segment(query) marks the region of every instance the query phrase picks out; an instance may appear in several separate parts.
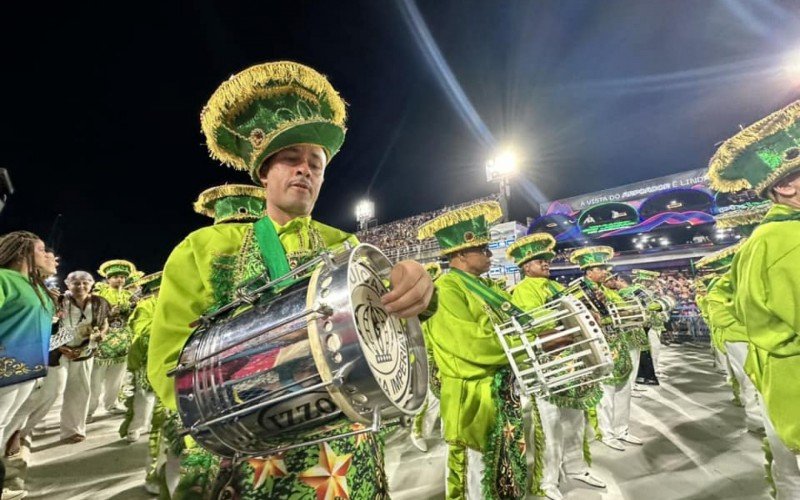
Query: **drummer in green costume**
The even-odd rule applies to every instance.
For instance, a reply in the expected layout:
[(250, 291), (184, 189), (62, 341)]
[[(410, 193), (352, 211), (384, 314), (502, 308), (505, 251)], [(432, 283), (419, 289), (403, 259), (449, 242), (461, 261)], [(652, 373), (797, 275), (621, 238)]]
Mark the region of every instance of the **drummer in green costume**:
[(108, 301), (111, 307), (109, 318), (109, 331), (97, 348), (91, 379), (91, 393), (88, 414), (90, 419), (99, 405), (101, 392), (105, 409), (110, 413), (124, 414), (126, 410), (118, 401), (119, 392), (124, 380), (127, 365), (126, 360), (132, 337), (127, 321), (134, 307), (134, 292), (124, 287), (131, 275), (138, 272), (134, 264), (126, 260), (118, 259), (107, 261), (100, 265), (98, 273), (106, 279), (106, 283), (95, 285), (94, 293)]
[(446, 499), (478, 498), (497, 499), (523, 498), (526, 492), (527, 468), (525, 457), (526, 445), (519, 399), (506, 355), (492, 327), (492, 316), (501, 319), (520, 311), (511, 302), (511, 296), (495, 282), (480, 276), (490, 270), (489, 225), (502, 216), (500, 205), (495, 202), (483, 202), (445, 213), (420, 227), (417, 237), (421, 240), (435, 237), (440, 246), (442, 255), (448, 259), (450, 271), (437, 280), (439, 307), (437, 313), (428, 321), (426, 341), (430, 343), (441, 380), (441, 411), (445, 441), (448, 446)]
[[(597, 407), (598, 426), (602, 435), (601, 442), (607, 446), (618, 451), (625, 451), (624, 443), (641, 446), (643, 441), (629, 432), (631, 388), (631, 377), (633, 366), (633, 361), (627, 341), (627, 332), (617, 332), (608, 325), (610, 318), (602, 318), (607, 341), (614, 360), (614, 366), (611, 379), (602, 384), (603, 396)], [(584, 282), (588, 289), (597, 295), (598, 299), (607, 303), (621, 303), (625, 300), (615, 291), (603, 285), (609, 277), (611, 266), (607, 263), (614, 256), (614, 249), (608, 246), (592, 246), (573, 251), (569, 258), (573, 264), (577, 264), (584, 273)]]
[(734, 315), (744, 324), (749, 342), (745, 369), (761, 395), (765, 411), (764, 423), (775, 461), (773, 472), (779, 498), (800, 498), (800, 383), (800, 308), (800, 155), (800, 101), (796, 101), (748, 127), (723, 143), (710, 161), (709, 176), (713, 188), (725, 192), (752, 189), (760, 196), (771, 199), (774, 203), (760, 224), (737, 252), (731, 267), (730, 278), (732, 287)]
[[(558, 487), (559, 475), (562, 465), (567, 476), (599, 488), (605, 487), (605, 482), (590, 473), (588, 465), (584, 460), (583, 440), (586, 421), (584, 411), (595, 406), (603, 395), (599, 384), (593, 383), (547, 398), (537, 398), (535, 404), (543, 433), (543, 450), (537, 447), (536, 454), (543, 454), (543, 469), (541, 474), (533, 474), (531, 491), (553, 500), (561, 500), (563, 496)], [(521, 310), (528, 311), (543, 306), (564, 290), (563, 286), (550, 278), (550, 262), (555, 255), (556, 240), (549, 233), (535, 233), (519, 239), (506, 250), (507, 257), (515, 262), (525, 276), (514, 288), (512, 300)], [(536, 441), (534, 435), (531, 441)]]
[[(267, 202), (266, 215), (254, 223), (233, 222), (205, 227), (190, 234), (174, 249), (165, 266), (149, 345), (148, 376), (164, 406), (176, 410), (174, 383), (166, 373), (176, 365), (181, 350), (193, 330), (189, 325), (203, 314), (230, 302), (237, 285), (268, 272), (272, 280), (324, 252), (340, 250), (358, 243), (355, 236), (313, 220), (311, 215), (329, 163), (343, 143), (345, 132), (345, 103), (325, 77), (311, 68), (291, 61), (255, 65), (230, 78), (215, 91), (201, 114), (202, 127), (211, 156), (236, 169), (248, 171), (252, 180), (265, 188)], [(213, 486), (221, 462), (210, 453), (194, 448), (185, 453), (183, 477), (175, 496), (201, 498), (223, 488), (241, 498), (384, 498), (388, 496), (381, 443), (371, 433), (297, 448), (275, 456), (248, 459), (234, 464), (222, 460), (222, 481)], [(396, 263), (389, 278), (393, 289), (381, 299), (387, 311), (404, 319), (426, 311), (434, 291), (430, 278), (421, 265), (412, 261)]]

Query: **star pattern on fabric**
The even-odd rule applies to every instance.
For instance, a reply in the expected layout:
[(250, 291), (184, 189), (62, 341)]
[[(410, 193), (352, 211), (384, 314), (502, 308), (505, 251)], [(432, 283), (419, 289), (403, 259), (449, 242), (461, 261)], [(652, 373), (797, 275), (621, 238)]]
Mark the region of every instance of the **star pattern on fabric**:
[(510, 441), (514, 439), (514, 434), (516, 427), (509, 422), (507, 422), (503, 429), (503, 435), (506, 441)]
[(352, 454), (337, 455), (327, 442), (320, 445), (320, 446), (320, 456), (317, 464), (302, 472), (298, 476), (301, 482), (316, 490), (316, 500), (325, 500), (350, 499), (346, 476), (352, 462)]
[(264, 459), (249, 459), (248, 463), (254, 470), (254, 488), (256, 489), (263, 485), (267, 477), (283, 477), (287, 475), (287, 469), (283, 458), (283, 454), (272, 455)]
[(522, 438), (516, 441), (520, 452), (523, 456), (526, 452), (527, 448), (527, 444), (524, 438)]

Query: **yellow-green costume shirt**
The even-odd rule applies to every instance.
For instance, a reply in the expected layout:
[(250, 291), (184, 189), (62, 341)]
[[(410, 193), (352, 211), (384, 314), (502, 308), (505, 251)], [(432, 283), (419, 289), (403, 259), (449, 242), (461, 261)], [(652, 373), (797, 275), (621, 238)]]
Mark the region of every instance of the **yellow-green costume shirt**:
[(153, 390), (147, 380), (147, 355), (150, 338), (150, 333), (157, 302), (157, 295), (153, 294), (139, 301), (128, 321), (128, 325), (133, 335), (133, 339), (130, 350), (128, 354), (128, 368), (134, 375), (134, 385), (138, 388), (146, 390)]
[(564, 286), (553, 280), (542, 277), (526, 277), (514, 288), (512, 295), (514, 304), (526, 311), (542, 306), (550, 300), (554, 296), (564, 290)]
[[(800, 211), (784, 205), (775, 204), (760, 225), (737, 253), (732, 264), (731, 277), (734, 287), (735, 314), (744, 322), (750, 344), (745, 369), (762, 395), (770, 419), (782, 441), (796, 453), (800, 453), (800, 364), (800, 266)], [(772, 218), (788, 220), (768, 222)]]
[[(177, 364), (180, 352), (193, 330), (189, 325), (213, 306), (230, 300), (234, 283), (241, 283), (264, 272), (264, 265), (253, 234), (253, 223), (229, 223), (202, 228), (190, 234), (175, 248), (166, 263), (153, 322), (148, 358), (148, 375), (156, 393), (168, 409), (176, 410), (173, 380), (165, 374)], [(336, 250), (345, 244), (358, 245), (355, 236), (312, 220), (308, 217), (294, 219), (283, 226), (273, 223), (290, 263), (311, 257), (319, 250), (325, 248)]]
[(706, 297), (706, 307), (709, 325), (712, 330), (712, 334), (720, 343), (731, 342), (749, 342), (744, 324), (734, 316), (733, 287), (730, 278), (730, 273), (725, 273), (714, 285)]

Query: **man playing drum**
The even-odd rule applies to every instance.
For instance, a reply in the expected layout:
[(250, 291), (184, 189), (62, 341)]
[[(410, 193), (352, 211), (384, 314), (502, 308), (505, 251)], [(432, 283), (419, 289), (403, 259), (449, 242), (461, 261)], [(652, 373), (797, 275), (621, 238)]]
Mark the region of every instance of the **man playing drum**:
[[(544, 398), (536, 398), (536, 404), (544, 434), (544, 450), (536, 449), (537, 453), (543, 454), (544, 461), (541, 477), (533, 474), (531, 491), (553, 500), (564, 498), (558, 488), (560, 470), (563, 464), (567, 476), (602, 489), (606, 483), (589, 472), (588, 464), (584, 461), (583, 446), (585, 423), (584, 411), (595, 406), (602, 396), (602, 390), (597, 382)], [(555, 239), (548, 233), (535, 233), (519, 239), (507, 249), (507, 256), (517, 264), (525, 277), (513, 290), (513, 303), (523, 310), (528, 311), (544, 305), (565, 289), (562, 285), (550, 278), (550, 261), (554, 258)]]
[(506, 498), (525, 498), (527, 480), (526, 445), (519, 399), (506, 354), (492, 326), (492, 316), (505, 317), (520, 310), (511, 303), (511, 296), (492, 280), (480, 276), (489, 270), (491, 263), (490, 238), (488, 225), (501, 217), (502, 211), (497, 202), (483, 202), (445, 213), (420, 227), (418, 234), (420, 240), (435, 237), (449, 263), (450, 271), (436, 280), (439, 301), (437, 313), (427, 322), (428, 334), (426, 339), (431, 345), (441, 381), (441, 395), (440, 406), (445, 440), (448, 446), (446, 486), (446, 499)]
[[(622, 441), (630, 444), (641, 445), (643, 441), (629, 433), (632, 360), (624, 333), (612, 330), (610, 324), (606, 324), (604, 328), (607, 335), (607, 341), (614, 360), (612, 379), (602, 384), (603, 396), (597, 408), (599, 429), (602, 435), (601, 441), (612, 449), (625, 451)], [(606, 303), (621, 303), (625, 301), (616, 292), (603, 286), (608, 277), (611, 266), (607, 263), (614, 255), (613, 248), (606, 246), (592, 246), (573, 251), (570, 256), (570, 261), (577, 265), (585, 272), (584, 281), (589, 293), (595, 294), (598, 299)], [(610, 323), (610, 318), (603, 318), (604, 323)]]
[(770, 198), (774, 203), (761, 223), (737, 252), (732, 264), (730, 275), (734, 315), (744, 323), (749, 343), (745, 370), (762, 396), (764, 411), (764, 423), (775, 461), (773, 469), (778, 498), (800, 498), (800, 385), (797, 381), (800, 377), (800, 254), (800, 101), (795, 101), (786, 107), (747, 127), (721, 145), (709, 163), (709, 178), (714, 189), (725, 192), (752, 189), (760, 196)]
[[(324, 76), (310, 68), (290, 61), (256, 65), (230, 78), (217, 89), (201, 113), (202, 128), (211, 156), (238, 170), (248, 171), (252, 180), (265, 188), (267, 201), (266, 215), (254, 223), (228, 223), (205, 227), (190, 234), (173, 251), (165, 265), (160, 294), (154, 317), (149, 349), (148, 374), (157, 394), (168, 409), (176, 410), (175, 386), (167, 372), (175, 366), (182, 349), (193, 330), (190, 324), (211, 309), (229, 303), (238, 285), (269, 271), (271, 280), (278, 278), (272, 269), (295, 268), (326, 250), (334, 250), (358, 243), (354, 236), (311, 219), (311, 213), (322, 185), (327, 165), (340, 148), (345, 136), (345, 103)], [(239, 497), (280, 498), (387, 498), (387, 483), (383, 467), (382, 445), (374, 434), (362, 434), (298, 448), (261, 459), (250, 459), (229, 465), (223, 460), (217, 487), (212, 486), (220, 462), (209, 453), (195, 448), (187, 453), (183, 464), (185, 477), (178, 489), (178, 496), (207, 497), (215, 490)], [(393, 290), (381, 298), (386, 311), (404, 319), (418, 315), (427, 308), (434, 291), (430, 277), (421, 265), (411, 260), (395, 264), (389, 280)]]

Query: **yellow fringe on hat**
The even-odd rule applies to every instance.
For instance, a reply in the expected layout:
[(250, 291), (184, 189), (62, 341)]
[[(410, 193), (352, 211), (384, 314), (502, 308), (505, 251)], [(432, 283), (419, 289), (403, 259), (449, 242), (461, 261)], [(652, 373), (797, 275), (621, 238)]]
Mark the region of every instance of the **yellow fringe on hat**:
[(104, 262), (99, 266), (98, 273), (101, 277), (106, 278), (108, 277), (105, 272), (106, 269), (111, 266), (118, 265), (128, 266), (130, 269), (132, 274), (137, 271), (136, 266), (132, 262), (125, 260), (121, 259), (117, 259)]
[[(477, 203), (463, 208), (453, 210), (441, 215), (422, 225), (418, 231), (418, 240), (422, 240), (433, 237), (436, 232), (459, 223), (473, 219), (483, 215), (488, 225), (502, 217), (502, 209), (499, 202), (489, 201)], [(474, 242), (467, 245), (474, 246)]]
[(295, 83), (324, 98), (332, 110), (332, 123), (344, 127), (346, 119), (345, 102), (325, 77), (310, 67), (292, 61), (282, 61), (261, 64), (248, 68), (233, 76), (219, 86), (201, 112), (201, 127), (206, 139), (208, 148), (212, 157), (237, 170), (249, 171), (249, 167), (241, 158), (227, 151), (218, 144), (216, 138), (216, 130), (222, 126), (230, 126), (230, 123), (245, 106), (259, 97), (265, 87)]
[(615, 252), (613, 248), (609, 246), (591, 246), (575, 250), (570, 254), (569, 259), (571, 263), (575, 264), (579, 264), (577, 261), (578, 258), (584, 255), (594, 253), (602, 253), (606, 255), (609, 259), (613, 258)]
[(630, 274), (636, 275), (636, 274), (654, 279), (659, 277), (662, 274), (659, 272), (642, 269), (632, 269)]
[(132, 287), (140, 287), (147, 284), (157, 280), (162, 277), (164, 271), (159, 271), (142, 277), (130, 285)]
[(740, 249), (747, 239), (748, 238), (744, 238), (737, 243), (717, 252), (707, 255), (696, 262), (695, 266), (697, 269), (701, 269), (732, 255), (736, 253)]
[(716, 217), (716, 227), (720, 229), (733, 228), (743, 226), (759, 224), (772, 206), (772, 203), (767, 203), (757, 207), (733, 211), (720, 215)]
[(232, 196), (245, 196), (255, 198), (262, 198), (266, 199), (266, 193), (265, 188), (257, 186), (249, 185), (226, 184), (207, 189), (200, 193), (193, 205), (194, 212), (213, 218), (215, 216), (214, 203), (220, 199)]
[(709, 178), (711, 187), (717, 191), (728, 192), (733, 192), (745, 189), (753, 189), (760, 193), (774, 182), (787, 173), (795, 166), (800, 166), (800, 158), (783, 164), (764, 181), (757, 186), (753, 186), (745, 179), (726, 179), (721, 176), (725, 169), (730, 165), (749, 147), (758, 142), (787, 128), (793, 123), (800, 119), (800, 99), (780, 110), (775, 112), (747, 127), (723, 143), (714, 154), (709, 163)]
[(532, 243), (547, 242), (548, 244), (542, 251), (552, 251), (556, 245), (556, 241), (554, 237), (548, 233), (539, 232), (541, 233), (535, 233), (528, 235), (516, 240), (513, 244), (508, 247), (506, 251), (506, 255), (508, 259), (512, 259), (512, 253), (519, 248)]

